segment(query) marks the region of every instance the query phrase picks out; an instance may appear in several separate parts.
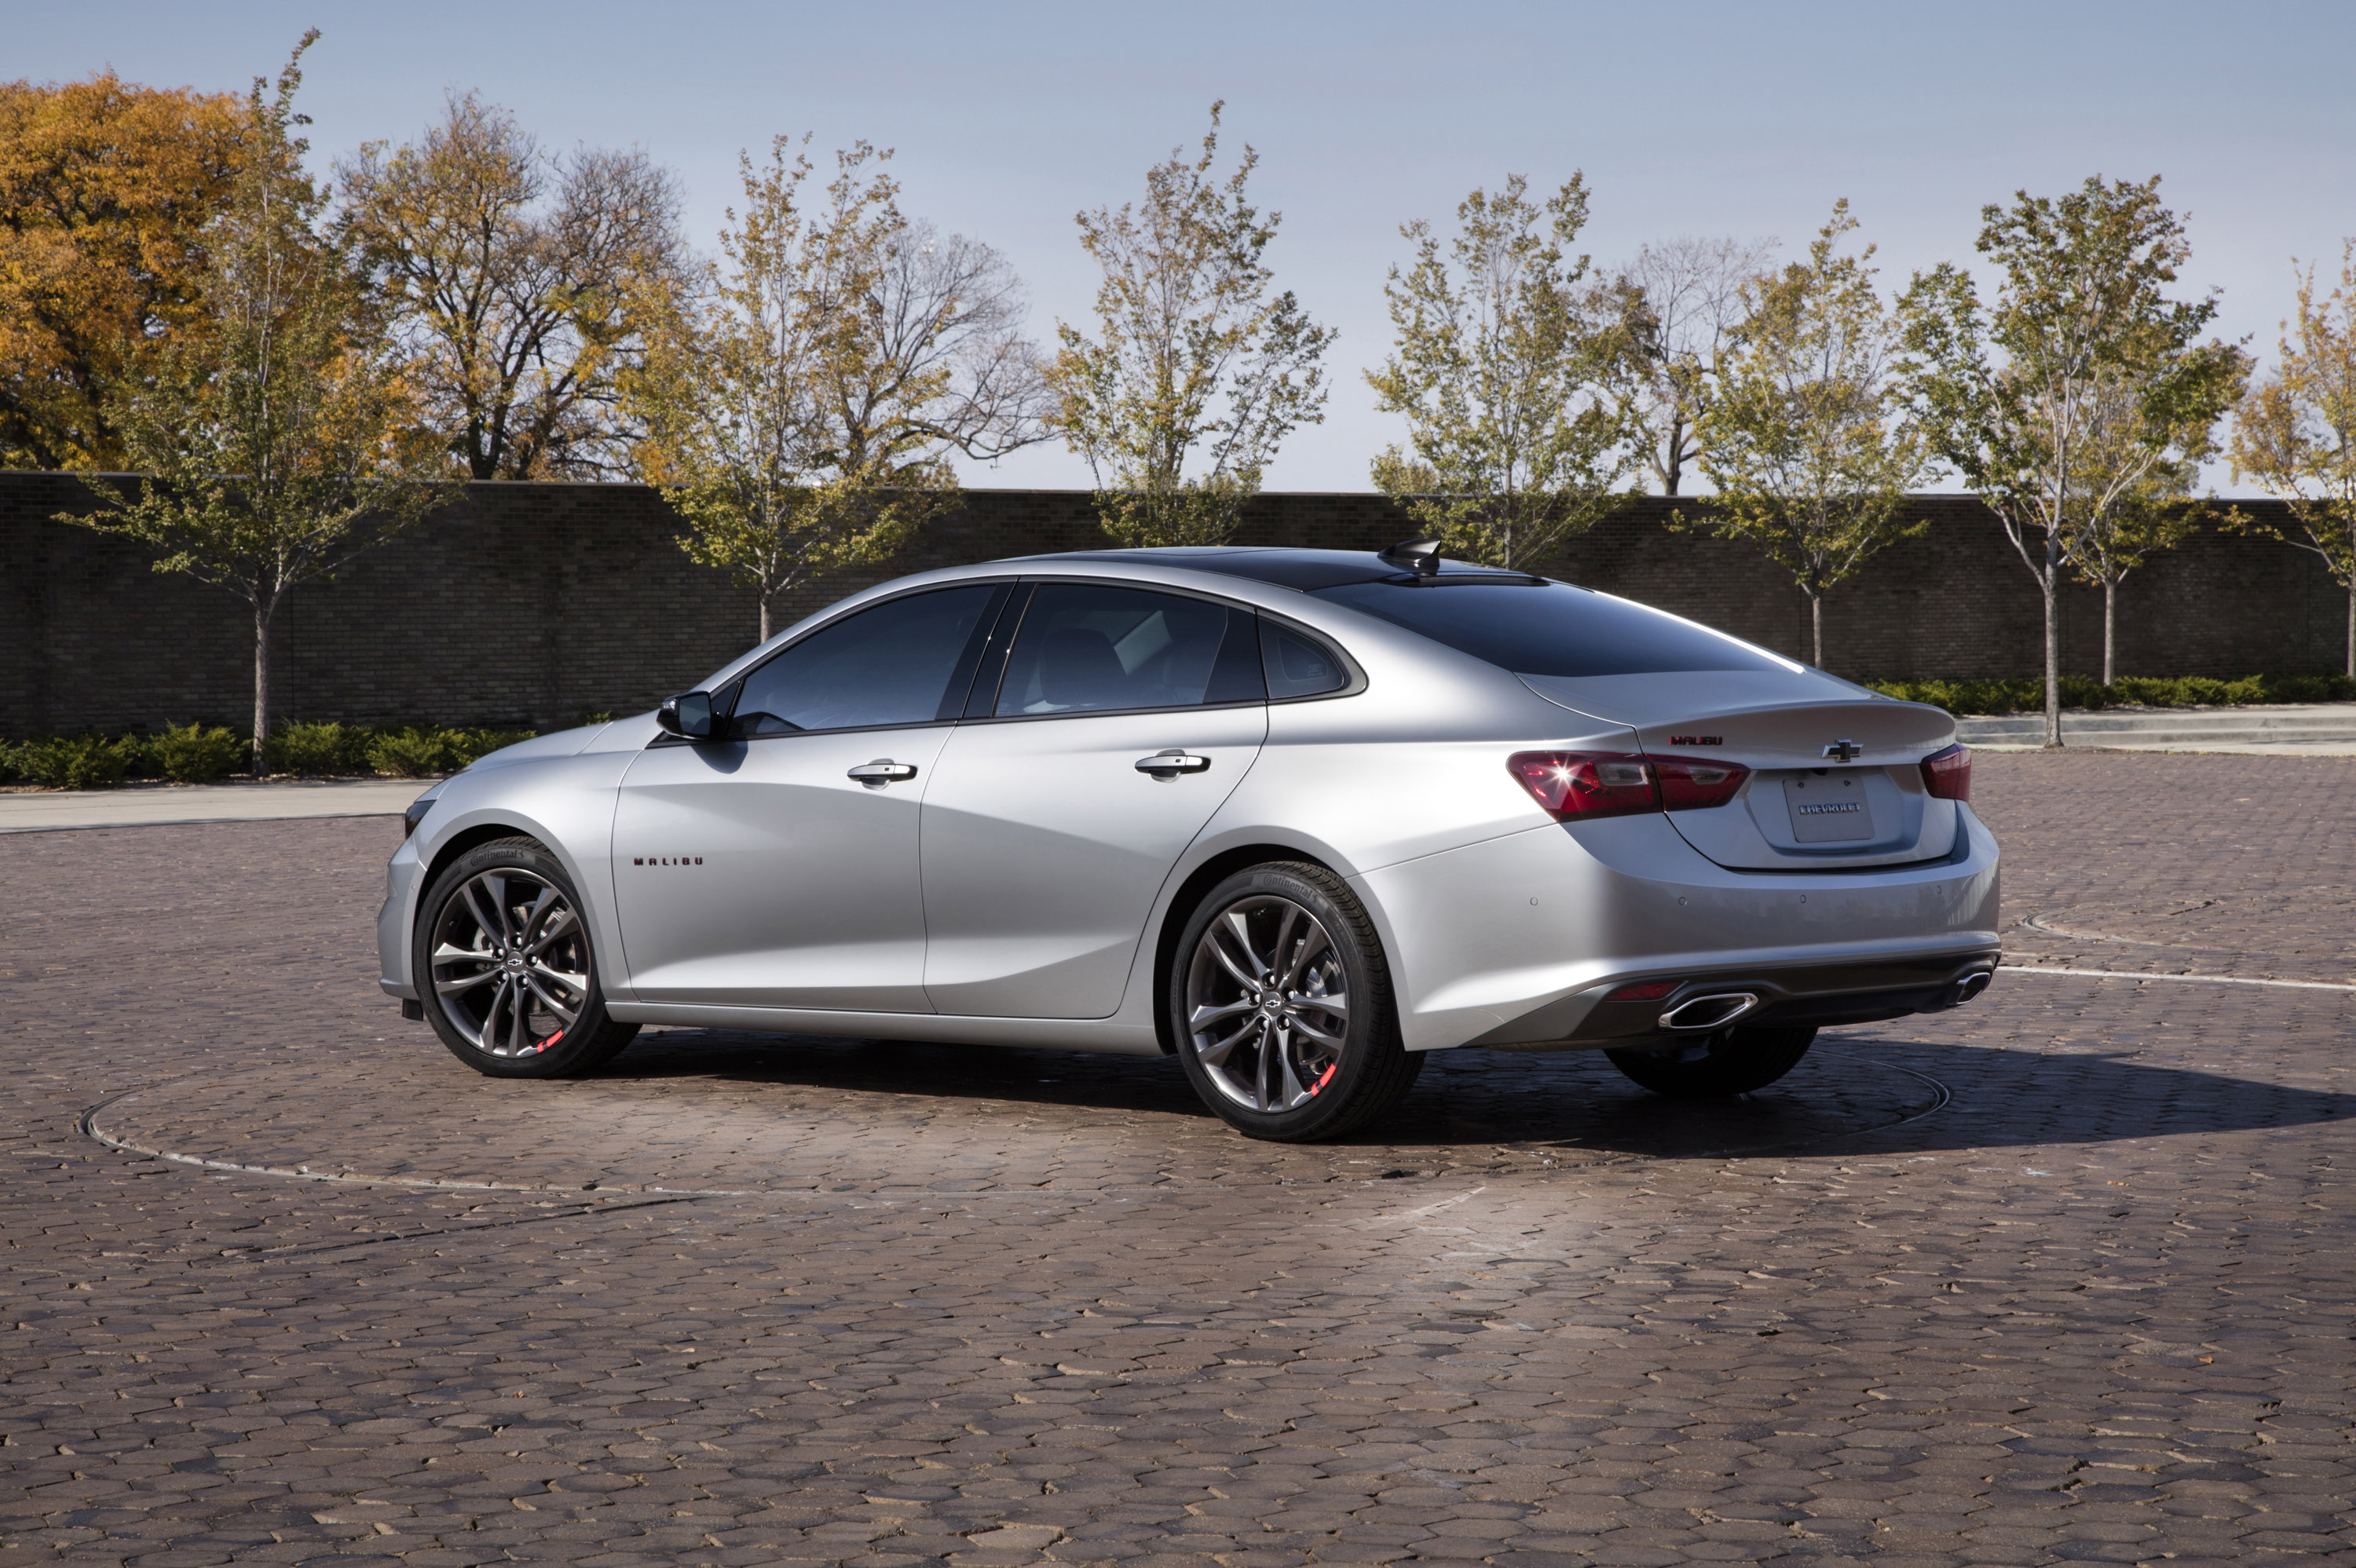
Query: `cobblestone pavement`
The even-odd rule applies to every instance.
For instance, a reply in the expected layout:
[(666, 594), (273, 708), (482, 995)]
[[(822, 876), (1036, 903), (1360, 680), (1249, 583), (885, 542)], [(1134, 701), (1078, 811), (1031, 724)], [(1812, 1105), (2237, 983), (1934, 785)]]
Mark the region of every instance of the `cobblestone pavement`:
[[(1242, 1141), (1198, 1109), (1168, 1063), (1024, 1051), (654, 1033), (594, 1080), (544, 1085), (476, 1078), (373, 991), (369, 923), (397, 823), (365, 819), (34, 834), (0, 842), (0, 1563), (849, 1563), (987, 1568), (1155, 1559), (1154, 1568), (1474, 1559), (1505, 1568), (1864, 1558), (1881, 1563), (2351, 1563), (2356, 1212), (2343, 1163), (2355, 1107), (2351, 993), (2014, 973), (1958, 1014), (1834, 1031), (1784, 1083), (1721, 1107), (1652, 1100), (1595, 1059), (1464, 1054), (1436, 1061), (1397, 1122), (1355, 1145), (1299, 1150)], [(2356, 760), (2107, 755), (1982, 758), (1978, 800), (2008, 847), (2009, 943), (2024, 965), (2350, 982)]]

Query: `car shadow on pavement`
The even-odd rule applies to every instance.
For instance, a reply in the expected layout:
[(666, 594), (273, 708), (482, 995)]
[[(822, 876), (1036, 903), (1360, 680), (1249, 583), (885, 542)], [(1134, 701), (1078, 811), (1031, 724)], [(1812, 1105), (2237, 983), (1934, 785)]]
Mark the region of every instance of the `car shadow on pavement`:
[[(1673, 1101), (1637, 1088), (1597, 1052), (1520, 1053), (1468, 1051), (1434, 1055), (1402, 1108), (1346, 1145), (1459, 1151), (1483, 1145), (1696, 1159), (1749, 1153), (1912, 1152), (2088, 1142), (2292, 1126), (2356, 1118), (2356, 1096), (2159, 1061), (2139, 1052), (1929, 1043), (1864, 1029), (1828, 1034), (1789, 1077), (1755, 1094), (1720, 1101)], [(1054, 1051), (674, 1029), (648, 1035), (599, 1075), (605, 1080), (708, 1078), (727, 1083), (976, 1101), (984, 1104), (1208, 1120), (1174, 1060)]]

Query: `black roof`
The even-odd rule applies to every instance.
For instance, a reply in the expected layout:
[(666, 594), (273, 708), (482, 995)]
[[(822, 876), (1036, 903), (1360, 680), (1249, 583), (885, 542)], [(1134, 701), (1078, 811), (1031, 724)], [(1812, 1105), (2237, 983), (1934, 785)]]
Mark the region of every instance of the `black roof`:
[[(1414, 575), (1371, 551), (1240, 546), (1212, 546), (1102, 550), (1057, 554), (1054, 560), (1165, 565), (1229, 575), (1310, 592), (1351, 583), (1386, 581), (1414, 581)], [(1510, 581), (1529, 581), (1520, 572), (1494, 572), (1462, 562), (1442, 562), (1442, 574), (1449, 577), (1495, 576)]]

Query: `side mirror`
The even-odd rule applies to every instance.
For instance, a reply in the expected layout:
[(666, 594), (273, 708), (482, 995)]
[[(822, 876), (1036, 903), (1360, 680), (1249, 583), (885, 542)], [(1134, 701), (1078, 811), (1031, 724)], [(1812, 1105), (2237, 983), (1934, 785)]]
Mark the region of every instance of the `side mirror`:
[(666, 731), (691, 740), (707, 740), (712, 738), (714, 727), (711, 695), (703, 691), (691, 691), (665, 700), (658, 712), (658, 722)]

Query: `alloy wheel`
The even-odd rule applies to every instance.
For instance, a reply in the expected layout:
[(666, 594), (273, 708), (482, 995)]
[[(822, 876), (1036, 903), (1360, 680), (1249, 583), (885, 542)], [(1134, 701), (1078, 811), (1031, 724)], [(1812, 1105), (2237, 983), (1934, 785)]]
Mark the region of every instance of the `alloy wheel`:
[(1329, 932), (1314, 912), (1289, 898), (1264, 894), (1245, 898), (1224, 909), (1203, 931), (1191, 959), (1184, 994), (1189, 1047), (1218, 1092), (1237, 1104), (1260, 1113), (1282, 1113), (1305, 1104), (1325, 1088), (1340, 1066), (1349, 1019), (1348, 976)]
[(558, 1044), (574, 1025), (590, 995), (590, 956), (585, 929), (570, 898), (549, 880), (520, 869), (504, 868), (481, 872), (454, 889), (435, 919), (429, 965), (437, 1005), (452, 1026), (477, 1050), (498, 1058), (536, 1055)]

